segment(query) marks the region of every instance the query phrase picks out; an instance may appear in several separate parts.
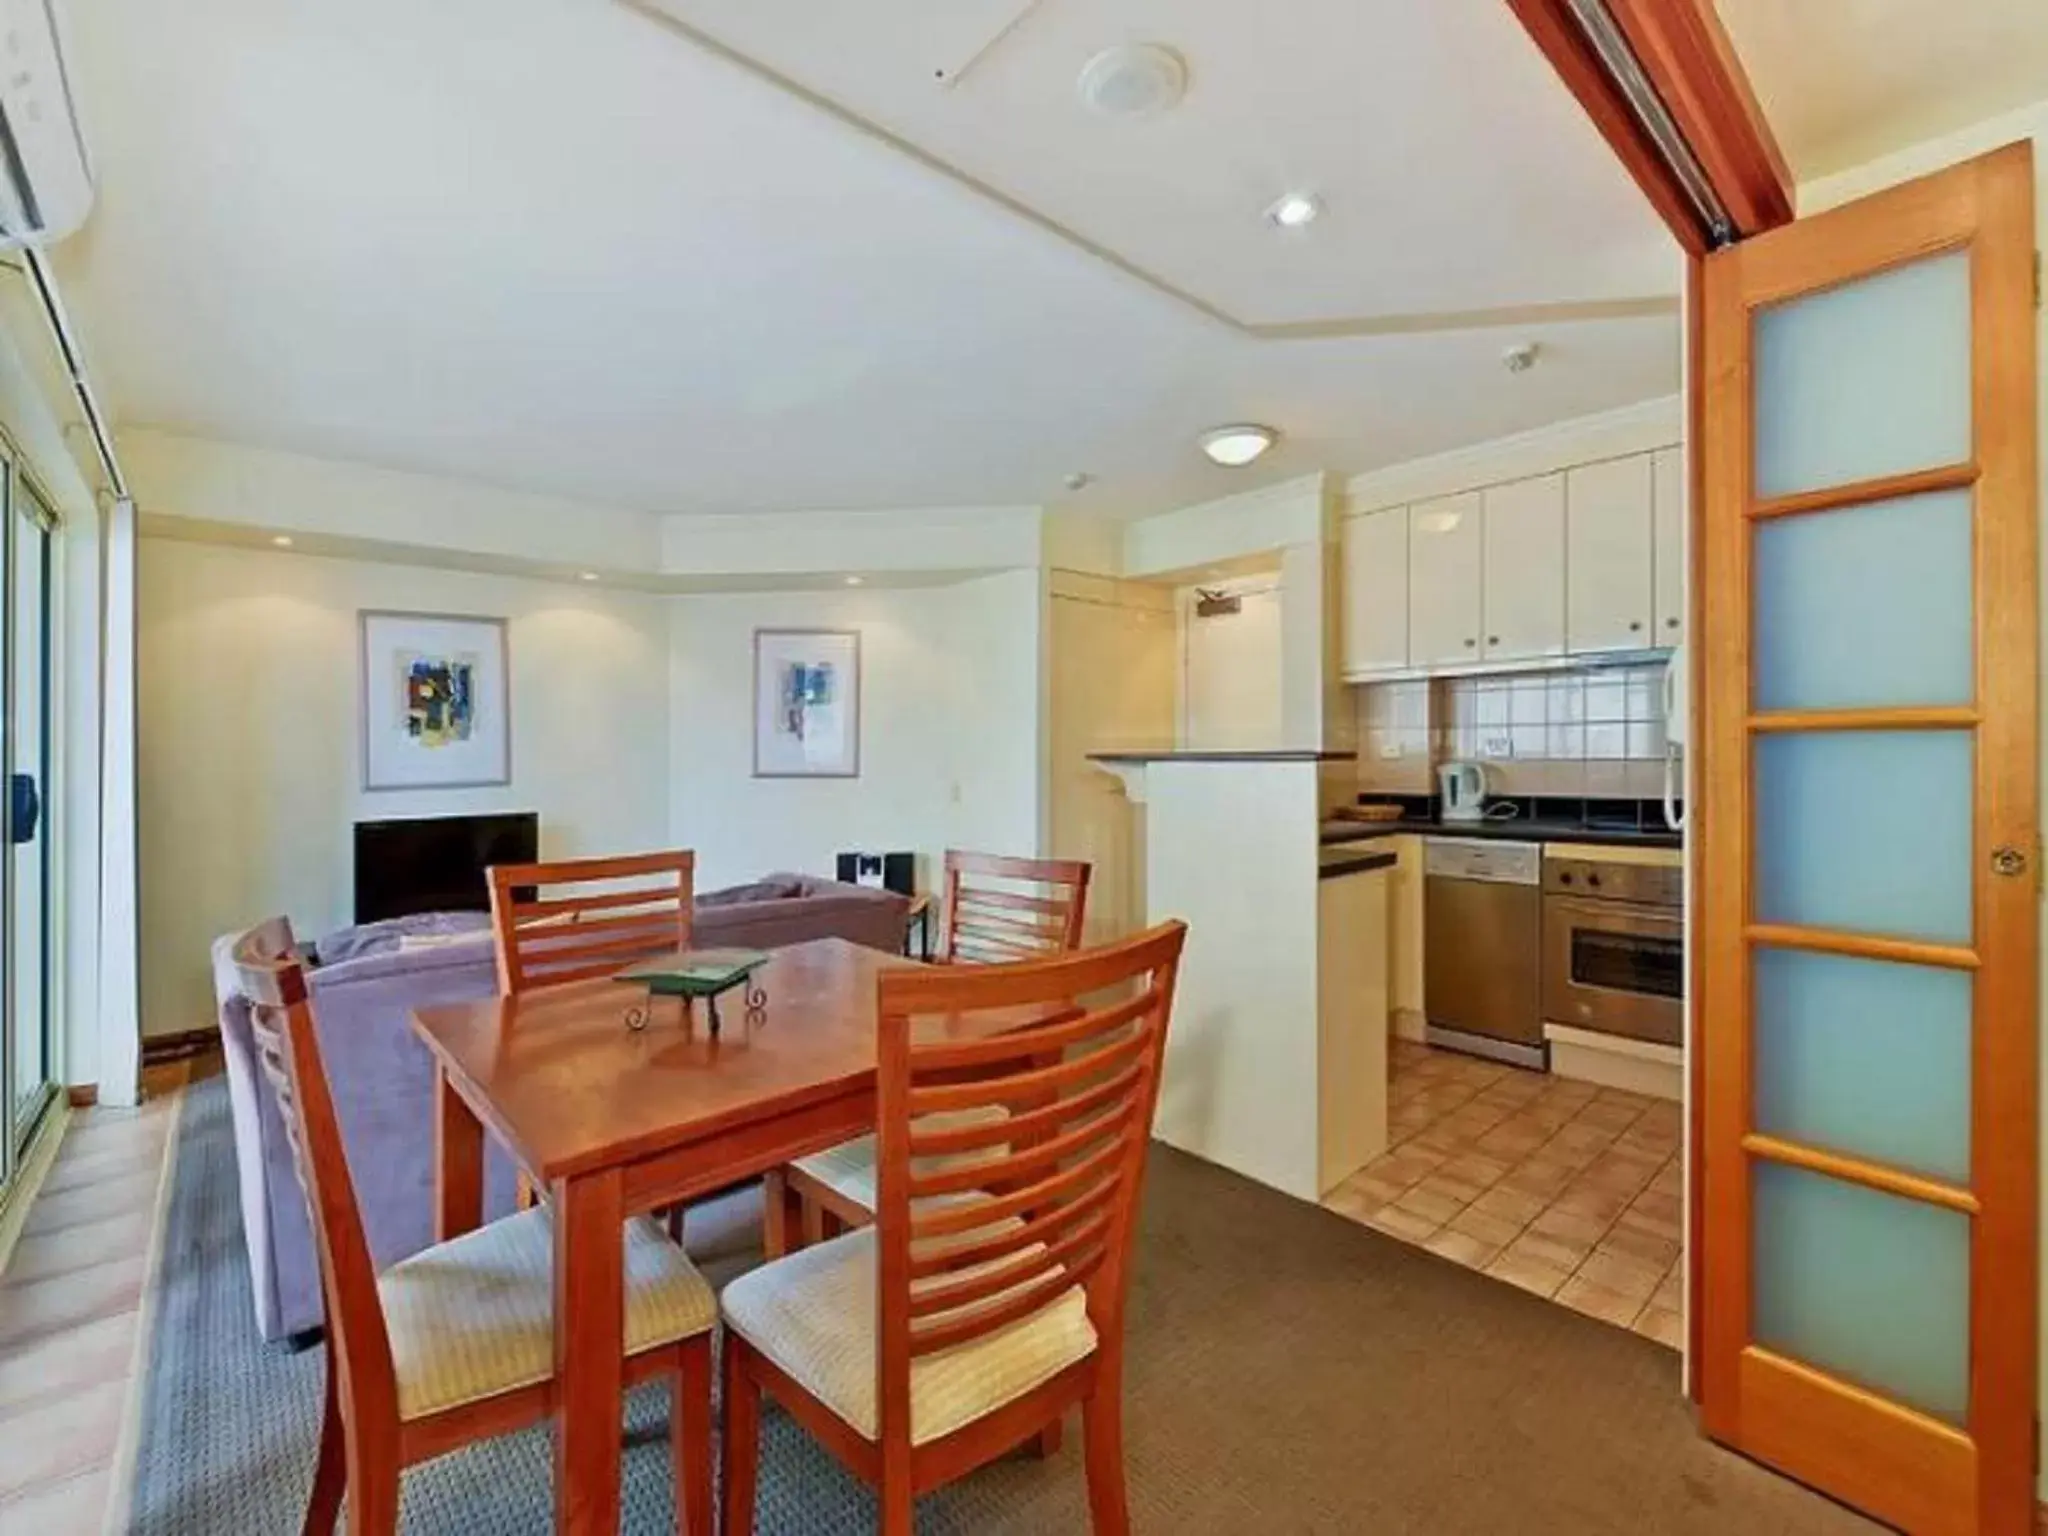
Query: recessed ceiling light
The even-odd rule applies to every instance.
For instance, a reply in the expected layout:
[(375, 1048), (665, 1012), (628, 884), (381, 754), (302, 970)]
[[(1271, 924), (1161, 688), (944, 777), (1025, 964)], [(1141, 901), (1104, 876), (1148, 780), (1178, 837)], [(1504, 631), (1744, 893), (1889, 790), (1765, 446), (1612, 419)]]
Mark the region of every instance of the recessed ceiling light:
[(849, 575), (844, 578), (845, 585), (850, 586), (859, 586), (863, 584), (864, 578), (857, 575)]
[(1277, 439), (1278, 433), (1270, 427), (1256, 424), (1234, 424), (1215, 428), (1203, 433), (1199, 440), (1202, 450), (1213, 462), (1226, 467), (1241, 467), (1249, 465), (1269, 450)]
[(294, 542), (292, 536), (280, 534), (273, 536), (271, 541), (274, 546), (281, 548), (291, 548)]
[(1313, 222), (1323, 209), (1320, 198), (1310, 192), (1292, 192), (1283, 196), (1267, 210), (1266, 217), (1275, 226), (1284, 230), (1296, 230), (1304, 228)]
[(598, 572), (586, 570), (579, 572), (579, 579), (585, 582), (597, 582), (600, 578)]

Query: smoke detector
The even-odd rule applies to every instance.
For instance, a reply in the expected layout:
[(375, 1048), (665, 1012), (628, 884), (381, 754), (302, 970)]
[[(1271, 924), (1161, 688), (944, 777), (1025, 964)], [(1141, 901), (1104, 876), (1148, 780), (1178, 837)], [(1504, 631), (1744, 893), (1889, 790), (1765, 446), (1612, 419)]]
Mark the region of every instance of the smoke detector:
[(1082, 100), (1091, 108), (1110, 117), (1145, 118), (1170, 110), (1183, 99), (1187, 86), (1187, 68), (1179, 53), (1159, 44), (1133, 44), (1110, 48), (1090, 59), (1081, 72), (1077, 87)]
[(1536, 343), (1524, 343), (1508, 347), (1502, 354), (1502, 364), (1511, 375), (1523, 373), (1532, 369), (1538, 359), (1539, 347)]

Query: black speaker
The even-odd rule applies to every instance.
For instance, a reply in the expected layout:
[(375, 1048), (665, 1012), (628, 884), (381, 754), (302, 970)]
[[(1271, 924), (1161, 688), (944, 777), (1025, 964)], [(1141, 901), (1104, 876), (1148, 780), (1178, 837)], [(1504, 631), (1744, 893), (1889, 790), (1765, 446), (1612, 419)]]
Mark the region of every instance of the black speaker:
[(878, 886), (908, 897), (915, 894), (915, 854), (911, 852), (893, 852), (878, 854), (847, 851), (836, 856), (836, 878), (843, 883)]

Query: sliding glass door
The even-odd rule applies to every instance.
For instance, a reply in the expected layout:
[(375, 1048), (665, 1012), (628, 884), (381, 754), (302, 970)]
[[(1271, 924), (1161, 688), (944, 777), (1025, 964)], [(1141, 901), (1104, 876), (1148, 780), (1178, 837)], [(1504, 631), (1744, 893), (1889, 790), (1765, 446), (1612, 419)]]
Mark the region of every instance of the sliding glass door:
[(0, 842), (0, 1024), (0, 1190), (10, 1179), (56, 1097), (52, 1020), (51, 840), (47, 825), (52, 747), (52, 514), (12, 461), (0, 461), (0, 517), (5, 517), (0, 560), (4, 565), (0, 626)]

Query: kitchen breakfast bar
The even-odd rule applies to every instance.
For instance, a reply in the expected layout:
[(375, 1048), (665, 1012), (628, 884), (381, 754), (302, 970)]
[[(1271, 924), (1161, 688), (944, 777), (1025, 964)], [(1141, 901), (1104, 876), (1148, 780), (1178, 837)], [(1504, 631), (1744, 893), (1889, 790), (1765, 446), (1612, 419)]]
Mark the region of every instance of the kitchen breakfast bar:
[(1384, 1150), (1387, 1144), (1389, 874), (1396, 856), (1369, 844), (1324, 846), (1318, 836), (1324, 813), (1355, 779), (1355, 754), (1324, 751), (1179, 751), (1091, 753), (1095, 765), (1117, 775), (1142, 822), (1147, 921), (1178, 917), (1190, 923), (1156, 1124), (1160, 1140), (1303, 1199), (1315, 1201)]

